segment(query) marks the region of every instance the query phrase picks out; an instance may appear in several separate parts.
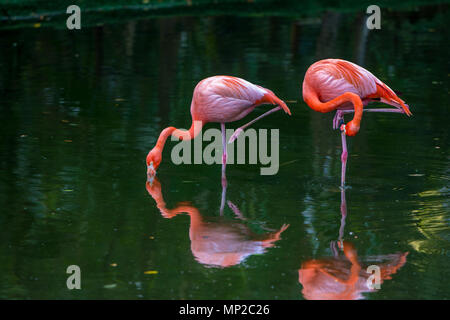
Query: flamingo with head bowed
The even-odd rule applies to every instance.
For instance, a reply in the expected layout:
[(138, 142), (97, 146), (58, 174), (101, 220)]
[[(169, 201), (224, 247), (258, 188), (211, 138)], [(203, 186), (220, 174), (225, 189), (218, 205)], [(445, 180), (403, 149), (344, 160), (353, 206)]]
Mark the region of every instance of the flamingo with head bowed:
[(213, 76), (200, 81), (195, 88), (191, 105), (192, 124), (189, 130), (181, 130), (174, 127), (167, 127), (161, 133), (154, 148), (148, 154), (146, 159), (148, 175), (154, 176), (162, 160), (162, 153), (166, 140), (171, 135), (181, 140), (194, 139), (200, 132), (203, 126), (209, 122), (219, 122), (221, 125), (223, 149), (222, 164), (222, 177), (224, 177), (227, 154), (226, 151), (226, 138), (225, 123), (236, 121), (241, 119), (251, 112), (257, 106), (265, 104), (279, 105), (278, 106), (260, 116), (237, 130), (230, 140), (231, 142), (242, 132), (244, 128), (269, 114), (282, 109), (290, 115), (290, 111), (286, 104), (280, 99), (270, 90), (236, 77), (228, 76)]
[[(303, 98), (310, 108), (316, 111), (324, 113), (337, 110), (336, 114), (333, 120), (333, 129), (341, 129), (342, 145), (342, 152), (341, 159), (342, 163), (341, 180), (341, 186), (344, 187), (345, 181), (346, 164), (348, 155), (346, 140), (346, 136), (353, 136), (357, 134), (360, 128), (363, 111), (376, 112), (382, 112), (403, 113), (409, 116), (411, 115), (408, 105), (401, 99), (397, 96), (395, 92), (371, 73), (365, 69), (353, 63), (339, 59), (327, 59), (316, 62), (307, 69), (303, 83)], [(396, 107), (392, 108), (364, 109), (362, 108), (372, 101), (377, 101)], [(355, 112), (352, 120), (345, 125), (343, 119), (344, 114)]]

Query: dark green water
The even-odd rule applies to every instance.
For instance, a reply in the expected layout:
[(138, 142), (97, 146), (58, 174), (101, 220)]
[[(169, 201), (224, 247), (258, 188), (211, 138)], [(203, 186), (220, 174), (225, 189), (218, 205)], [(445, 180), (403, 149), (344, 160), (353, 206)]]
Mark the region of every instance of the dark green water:
[[(346, 285), (347, 298), (386, 299), (450, 299), (449, 174), (449, 33), (445, 12), (440, 8), (429, 7), (416, 11), (389, 12), (382, 17), (382, 30), (365, 32), (360, 13), (331, 13), (312, 19), (206, 17), (153, 19), (87, 28), (75, 32), (47, 27), (0, 31), (0, 151), (0, 298), (65, 299), (305, 299), (332, 278), (317, 269), (317, 282), (299, 283), (299, 270), (315, 264), (337, 278), (350, 278), (350, 263), (339, 248), (335, 258), (331, 243), (336, 244), (341, 229), (347, 248), (352, 248), (363, 268), (358, 279), (365, 282), (364, 267), (376, 263), (386, 275), (379, 291), (361, 292), (357, 286)], [(145, 156), (165, 126), (187, 127), (191, 124), (189, 108), (195, 83), (216, 73), (238, 76), (273, 90), (280, 97), (297, 103), (288, 103), (294, 115), (290, 118), (279, 112), (255, 124), (253, 128), (280, 129), (280, 170), (276, 176), (260, 176), (260, 165), (230, 165), (227, 169), (228, 186), (225, 198), (238, 208), (246, 220), (238, 219), (227, 204), (220, 218), (221, 192), (220, 165), (173, 165), (169, 160), (173, 143), (167, 146), (158, 176), (161, 188), (154, 184), (152, 196), (164, 199), (166, 208), (191, 212), (165, 218), (146, 189)], [(365, 67), (402, 94), (415, 116), (410, 118), (397, 114), (364, 114), (360, 134), (350, 139), (346, 195), (347, 217), (341, 226), (340, 155), (340, 134), (331, 128), (332, 114), (318, 114), (309, 109), (301, 98), (301, 84), (306, 68), (316, 60), (330, 57), (347, 59)], [(66, 289), (66, 267), (77, 264), (81, 269), (81, 290)], [(214, 255), (207, 250), (209, 237), (224, 242), (232, 239), (233, 245)], [(269, 108), (264, 106), (230, 128), (236, 128)], [(285, 224), (290, 225), (277, 240), (267, 241)], [(333, 286), (325, 289), (336, 298)], [(207, 128), (219, 128), (219, 124), (209, 124)]]

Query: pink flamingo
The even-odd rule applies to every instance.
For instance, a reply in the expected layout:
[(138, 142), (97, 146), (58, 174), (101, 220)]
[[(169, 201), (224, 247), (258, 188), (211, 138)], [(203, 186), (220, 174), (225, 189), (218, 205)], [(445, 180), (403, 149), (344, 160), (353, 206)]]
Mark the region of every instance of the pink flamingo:
[(221, 124), (223, 151), (222, 160), (222, 179), (225, 175), (225, 168), (227, 156), (226, 147), (226, 138), (225, 123), (240, 120), (253, 110), (257, 106), (264, 104), (279, 105), (236, 130), (235, 134), (230, 138), (231, 143), (247, 126), (268, 115), (281, 109), (290, 115), (291, 113), (287, 105), (270, 90), (236, 77), (228, 76), (213, 76), (200, 81), (195, 88), (191, 105), (192, 124), (189, 130), (181, 130), (174, 127), (167, 127), (161, 133), (154, 148), (148, 154), (146, 159), (148, 175), (154, 176), (162, 160), (162, 153), (166, 140), (171, 135), (181, 140), (194, 139), (198, 134), (206, 123), (211, 122), (218, 122)]
[[(380, 112), (403, 113), (409, 116), (412, 114), (409, 109), (409, 106), (402, 100), (385, 84), (368, 71), (357, 65), (347, 61), (339, 59), (327, 59), (316, 62), (307, 69), (303, 83), (303, 98), (310, 108), (323, 113), (337, 110), (336, 114), (333, 120), (333, 129), (341, 129), (342, 149), (341, 159), (342, 163), (341, 178), (341, 187), (344, 187), (345, 183), (346, 166), (348, 154), (346, 140), (346, 136), (353, 136), (357, 134), (360, 128), (363, 111), (374, 112)], [(379, 101), (395, 107), (396, 108), (374, 109), (364, 109), (362, 108), (372, 101)], [(345, 125), (343, 119), (344, 114), (355, 112), (353, 119)]]

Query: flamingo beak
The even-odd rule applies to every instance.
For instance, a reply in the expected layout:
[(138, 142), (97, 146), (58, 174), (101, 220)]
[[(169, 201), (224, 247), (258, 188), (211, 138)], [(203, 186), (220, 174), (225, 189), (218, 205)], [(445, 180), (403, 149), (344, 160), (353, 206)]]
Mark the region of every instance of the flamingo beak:
[(343, 119), (340, 119), (339, 123), (339, 127), (340, 131), (344, 133), (345, 135), (346, 133), (346, 126)]
[(151, 162), (149, 166), (148, 164), (147, 171), (147, 175), (152, 178), (153, 181), (153, 177), (156, 175), (156, 171), (154, 167), (153, 162)]

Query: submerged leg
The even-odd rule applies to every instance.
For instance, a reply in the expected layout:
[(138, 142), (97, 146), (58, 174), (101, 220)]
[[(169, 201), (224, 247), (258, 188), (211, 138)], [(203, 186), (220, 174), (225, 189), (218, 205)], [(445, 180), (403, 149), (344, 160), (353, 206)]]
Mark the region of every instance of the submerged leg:
[(268, 111), (262, 115), (258, 117), (246, 124), (237, 129), (234, 133), (230, 138), (228, 143), (232, 143), (243, 131), (245, 128), (266, 116), (272, 113), (282, 109), (282, 108), (278, 106)]

